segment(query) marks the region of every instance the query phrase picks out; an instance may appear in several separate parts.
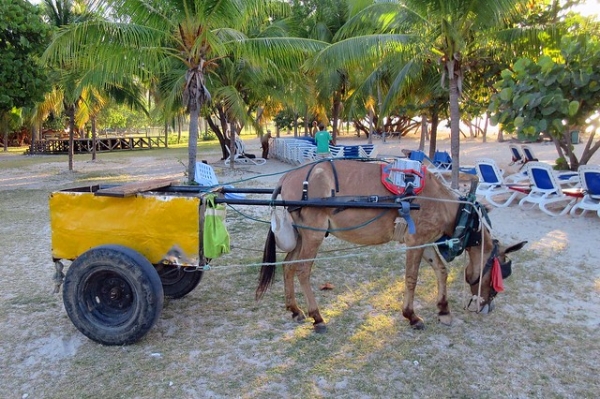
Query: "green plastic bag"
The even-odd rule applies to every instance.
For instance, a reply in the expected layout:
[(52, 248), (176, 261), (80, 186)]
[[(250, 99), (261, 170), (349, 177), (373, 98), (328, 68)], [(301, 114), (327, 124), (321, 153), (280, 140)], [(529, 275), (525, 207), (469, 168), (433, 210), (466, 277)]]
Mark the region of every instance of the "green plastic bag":
[(214, 200), (217, 195), (210, 195), (206, 197), (206, 207), (204, 216), (203, 237), (204, 257), (213, 259), (230, 252), (230, 237), (225, 225), (226, 207), (224, 204), (215, 204)]

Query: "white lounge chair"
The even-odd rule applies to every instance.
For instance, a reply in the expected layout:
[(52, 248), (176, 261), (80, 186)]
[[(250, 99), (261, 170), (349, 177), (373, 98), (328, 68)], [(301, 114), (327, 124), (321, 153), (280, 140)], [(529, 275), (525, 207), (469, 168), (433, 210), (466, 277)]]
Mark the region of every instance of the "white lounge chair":
[[(240, 138), (236, 137), (235, 144), (234, 163), (239, 164), (262, 165), (266, 163), (266, 159), (258, 157), (252, 156), (250, 154), (246, 154), (245, 149), (245, 145)], [(231, 157), (230, 149), (227, 145), (228, 158), (224, 161), (225, 165), (229, 165)]]
[[(564, 193), (561, 187), (560, 183), (551, 166), (547, 164), (539, 162), (527, 162), (527, 173), (532, 184), (530, 193), (519, 201), (519, 205), (523, 206), (529, 203), (533, 207), (537, 205), (544, 213), (553, 216), (565, 215), (576, 201), (576, 197), (570, 196)], [(554, 208), (558, 206), (558, 211), (548, 208), (551, 204)]]
[(521, 149), (515, 144), (509, 144), (509, 148), (511, 152), (511, 163), (508, 164), (510, 165), (519, 164), (524, 165), (527, 161)]
[(574, 216), (580, 216), (589, 211), (595, 211), (600, 218), (600, 165), (581, 165), (578, 170), (583, 198), (575, 204), (570, 211), (570, 214)]
[[(220, 185), (217, 177), (215, 173), (213, 168), (209, 165), (202, 162), (196, 162), (195, 169), (194, 181), (201, 186), (209, 188), (215, 188)], [(225, 193), (225, 198), (232, 199), (238, 199), (245, 198), (245, 194), (239, 193)], [(234, 187), (230, 185), (225, 185), (222, 187), (229, 188)]]
[(528, 190), (529, 186), (508, 183), (505, 180), (500, 169), (493, 159), (486, 158), (476, 159), (476, 173), (479, 179), (479, 183), (476, 191), (476, 195), (483, 196), (487, 202), (497, 207), (508, 207), (517, 197), (525, 195)]

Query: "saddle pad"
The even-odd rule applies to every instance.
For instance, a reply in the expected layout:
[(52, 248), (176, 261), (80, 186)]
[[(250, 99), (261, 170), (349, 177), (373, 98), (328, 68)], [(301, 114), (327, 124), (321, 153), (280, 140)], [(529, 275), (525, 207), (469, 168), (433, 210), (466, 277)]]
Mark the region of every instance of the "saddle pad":
[(396, 195), (402, 195), (406, 193), (409, 186), (412, 185), (412, 193), (417, 195), (423, 190), (425, 183), (425, 168), (419, 161), (407, 161), (411, 163), (409, 165), (406, 160), (402, 163), (397, 162), (403, 160), (399, 160), (392, 164), (385, 164), (381, 166), (381, 182), (390, 192)]

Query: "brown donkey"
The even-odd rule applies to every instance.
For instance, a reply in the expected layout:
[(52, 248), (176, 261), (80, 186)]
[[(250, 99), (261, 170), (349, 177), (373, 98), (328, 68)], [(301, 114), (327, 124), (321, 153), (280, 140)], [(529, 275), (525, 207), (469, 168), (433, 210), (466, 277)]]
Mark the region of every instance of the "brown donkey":
[[(378, 245), (394, 240), (406, 243), (405, 291), (403, 309), (403, 316), (409, 320), (412, 327), (419, 329), (424, 327), (423, 320), (414, 312), (413, 303), (419, 268), (422, 258), (431, 264), (437, 277), (437, 295), (438, 319), (444, 324), (450, 324), (452, 320), (447, 299), (447, 271), (438, 251), (432, 246), (419, 247), (425, 244), (433, 243), (443, 237), (454, 237), (459, 211), (472, 214), (475, 227), (470, 238), (463, 238), (462, 245), (469, 255), (469, 263), (464, 274), (473, 294), (479, 296), (477, 311), (492, 310), (492, 301), (496, 293), (491, 282), (491, 267), (494, 262), (499, 263), (506, 278), (510, 272), (510, 261), (504, 255), (522, 248), (525, 242), (507, 248), (499, 245), (482, 225), (477, 214), (478, 205), (467, 205), (462, 208), (457, 195), (445, 186), (432, 174), (426, 172), (421, 193), (411, 201), (421, 207), (409, 213), (416, 229), (413, 235), (397, 209), (348, 208), (337, 205), (331, 208), (310, 206), (289, 208), (297, 234), (296, 246), (285, 257), (283, 269), (286, 309), (292, 312), (292, 317), (299, 322), (306, 317), (296, 302), (293, 277), (297, 276), (308, 305), (308, 315), (313, 318), (315, 331), (324, 332), (326, 328), (310, 284), (311, 267), (321, 244), (327, 233), (349, 242), (361, 245)], [(274, 193), (273, 200), (280, 193), (284, 201), (314, 200), (318, 199), (344, 201), (394, 201), (393, 196), (381, 182), (381, 164), (347, 160), (328, 160), (291, 171), (282, 176)], [(275, 271), (275, 235), (271, 229), (266, 240), (263, 262), (256, 294), (259, 299), (272, 283)]]

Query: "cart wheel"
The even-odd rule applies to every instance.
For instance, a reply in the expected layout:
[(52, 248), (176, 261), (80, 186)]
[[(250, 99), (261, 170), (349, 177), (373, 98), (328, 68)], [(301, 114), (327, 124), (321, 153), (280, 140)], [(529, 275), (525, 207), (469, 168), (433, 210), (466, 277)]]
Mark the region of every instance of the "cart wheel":
[(175, 266), (163, 265), (157, 265), (156, 269), (161, 280), (165, 296), (170, 298), (177, 299), (183, 297), (195, 289), (202, 279), (203, 273), (202, 271), (192, 270), (188, 271), (184, 268), (180, 268)]
[(76, 327), (90, 339), (106, 345), (121, 345), (134, 343), (146, 334), (156, 322), (162, 310), (164, 298), (163, 290), (159, 276), (150, 262), (138, 252), (122, 246), (114, 245), (107, 245), (94, 248), (86, 252), (73, 261), (65, 277), (63, 291), (63, 300), (68, 316)]

